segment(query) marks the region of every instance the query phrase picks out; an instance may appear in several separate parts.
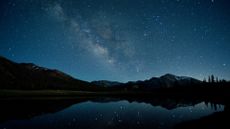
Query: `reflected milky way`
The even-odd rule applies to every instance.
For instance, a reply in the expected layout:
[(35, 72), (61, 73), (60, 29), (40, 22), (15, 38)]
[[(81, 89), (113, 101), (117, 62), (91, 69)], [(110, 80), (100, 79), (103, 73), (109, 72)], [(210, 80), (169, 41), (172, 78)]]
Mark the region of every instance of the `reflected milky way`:
[[(32, 100), (16, 100), (15, 102), (11, 100), (7, 100), (0, 102), (5, 105), (2, 110), (0, 128), (10, 128), (21, 129), (19, 128), (27, 129), (31, 128), (35, 129), (44, 128), (54, 129), (63, 128), (85, 128), (89, 129), (112, 128), (153, 128), (159, 128), (166, 129), (171, 128), (177, 124), (184, 121), (200, 118), (211, 114), (214, 112), (224, 111), (224, 105), (219, 105), (216, 109), (211, 106), (203, 102), (197, 102), (177, 103), (177, 106), (171, 109), (168, 109), (172, 103), (175, 103), (174, 100), (168, 101), (163, 106), (159, 106), (157, 102), (153, 102), (149, 103), (149, 101), (145, 102), (142, 99), (142, 102), (112, 99), (104, 99), (88, 101), (87, 99), (77, 100), (74, 99), (70, 100), (53, 100), (49, 101)], [(21, 108), (17, 112), (13, 109), (17, 104), (17, 103), (24, 104), (24, 106), (17, 105)], [(4, 111), (5, 108), (8, 111)]]

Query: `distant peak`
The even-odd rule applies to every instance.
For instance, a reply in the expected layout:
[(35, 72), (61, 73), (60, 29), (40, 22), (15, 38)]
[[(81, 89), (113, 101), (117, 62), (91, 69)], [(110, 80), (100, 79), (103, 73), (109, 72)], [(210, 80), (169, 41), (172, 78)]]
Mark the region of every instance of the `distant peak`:
[(161, 76), (161, 78), (164, 77), (177, 77), (177, 76), (173, 74), (168, 73), (166, 74)]
[(190, 77), (184, 76), (179, 76), (172, 74), (167, 73), (167, 74), (164, 75), (159, 78), (171, 80), (178, 80), (176, 81), (183, 80), (190, 80), (194, 78)]
[(99, 81), (93, 81), (90, 83), (101, 86), (103, 85), (104, 86), (115, 86), (123, 84), (123, 83), (115, 81), (101, 80), (97, 80)]

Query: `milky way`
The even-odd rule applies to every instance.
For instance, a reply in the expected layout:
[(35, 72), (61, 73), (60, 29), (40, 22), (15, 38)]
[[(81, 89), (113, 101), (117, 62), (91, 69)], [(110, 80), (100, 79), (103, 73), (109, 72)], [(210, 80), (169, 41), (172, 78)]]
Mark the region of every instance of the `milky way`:
[(103, 79), (123, 81), (142, 79), (146, 79), (155, 76), (159, 76), (166, 73), (191, 76), (200, 79), (212, 74), (216, 75), (222, 78), (230, 79), (230, 35), (230, 17), (229, 19), (230, 10), (227, 5), (229, 4), (229, 0), (159, 0), (155, 1), (151, 0), (86, 0), (82, 1), (74, 0), (49, 0), (45, 1), (33, 0), (6, 0), (1, 2), (0, 33), (0, 55), (4, 56), (18, 62), (32, 62), (45, 67), (59, 69), (77, 78), (90, 81)]

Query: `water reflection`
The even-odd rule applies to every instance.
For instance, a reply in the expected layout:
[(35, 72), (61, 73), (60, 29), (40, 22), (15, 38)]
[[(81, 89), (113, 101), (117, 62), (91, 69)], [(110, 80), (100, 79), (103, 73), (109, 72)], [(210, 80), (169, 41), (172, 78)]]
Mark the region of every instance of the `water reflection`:
[(143, 99), (135, 100), (127, 99), (123, 100), (119, 99), (96, 99), (83, 98), (79, 99), (66, 99), (46, 100), (48, 99), (40, 100), (2, 100), (1, 103), (2, 106), (0, 120), (1, 120), (0, 127), (2, 129), (49, 129), (71, 129), (75, 128), (94, 129), (100, 129), (104, 128), (115, 129), (121, 128), (128, 129), (151, 128), (162, 129), (166, 129), (171, 128), (175, 125), (181, 122), (189, 120), (197, 119), (211, 114), (214, 112), (223, 111), (225, 106), (222, 105), (214, 106), (210, 103), (200, 101), (194, 102), (189, 102), (173, 101), (168, 99), (163, 101), (158, 101), (161, 99)]

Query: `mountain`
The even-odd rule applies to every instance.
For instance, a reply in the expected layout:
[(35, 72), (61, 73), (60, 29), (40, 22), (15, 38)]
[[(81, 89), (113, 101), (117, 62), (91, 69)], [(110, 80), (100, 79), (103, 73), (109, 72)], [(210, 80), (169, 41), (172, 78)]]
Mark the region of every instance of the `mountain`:
[(31, 89), (47, 89), (70, 90), (76, 90), (99, 91), (120, 91), (125, 90), (132, 91), (130, 90), (146, 91), (153, 90), (157, 88), (185, 87), (197, 85), (201, 83), (201, 81), (190, 77), (182, 76), (178, 76), (171, 74), (166, 74), (160, 77), (153, 77), (147, 80), (141, 81), (135, 81), (124, 83), (119, 83), (121, 82), (103, 80), (99, 81), (92, 81), (91, 83), (73, 78), (69, 75), (62, 72), (54, 69), (50, 69), (38, 66), (32, 63), (16, 63), (5, 58), (0, 56), (0, 89), (19, 89), (24, 90)]
[(182, 76), (178, 76), (171, 74), (166, 74), (160, 77), (152, 77), (152, 78), (148, 80), (132, 82), (128, 82), (125, 84), (123, 85), (129, 89), (135, 89), (148, 90), (152, 90), (158, 88), (169, 88), (181, 86), (180, 87), (190, 86), (203, 83), (201, 81), (190, 77)]
[(110, 87), (116, 86), (123, 85), (123, 83), (115, 81), (114, 81), (100, 80), (98, 81), (93, 81), (90, 83), (97, 86)]
[(180, 86), (185, 86), (190, 85), (197, 84), (201, 83), (201, 81), (190, 77), (182, 76), (178, 76), (171, 74), (166, 74), (162, 76), (159, 78), (163, 81), (162, 82), (166, 83), (164, 85), (167, 87), (172, 87), (173, 85)]
[(147, 80), (141, 81), (142, 80), (136, 81), (130, 81), (126, 83), (124, 83), (113, 81), (109, 81), (105, 80), (95, 81), (91, 82), (91, 84), (102, 87), (112, 88), (115, 90), (131, 90), (146, 91), (153, 90), (161, 88), (167, 88), (182, 87), (186, 88), (186, 87), (199, 85), (200, 84), (203, 82), (201, 81), (191, 77), (182, 76), (178, 76), (171, 74), (166, 74), (160, 77), (153, 77)]
[(80, 80), (74, 78), (60, 71), (41, 67), (31, 63), (16, 63), (5, 58), (0, 56), (0, 89), (56, 89), (77, 90), (84, 90), (89, 89), (89, 87), (90, 83)]

